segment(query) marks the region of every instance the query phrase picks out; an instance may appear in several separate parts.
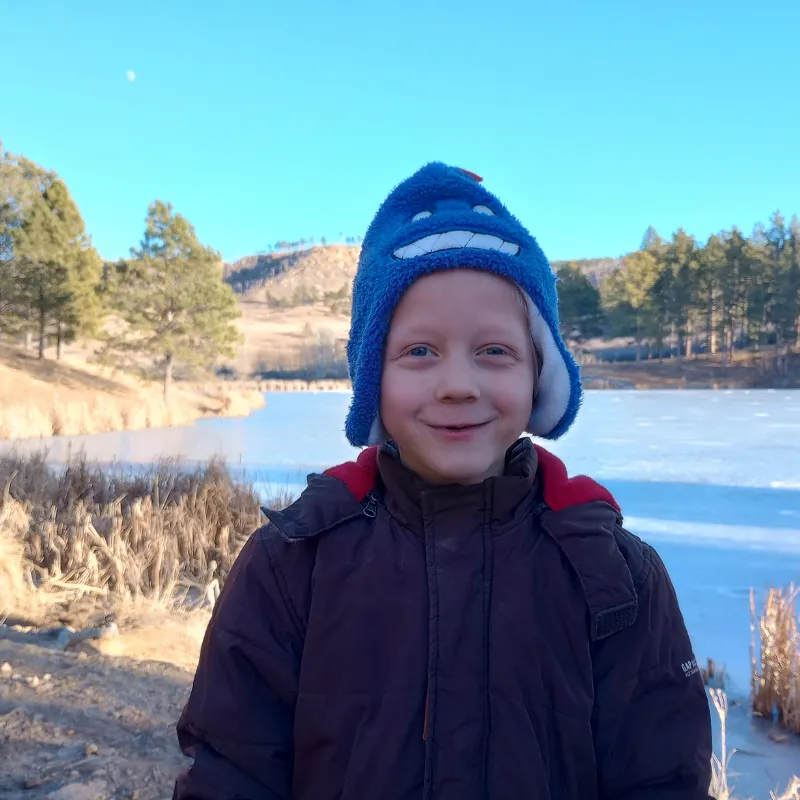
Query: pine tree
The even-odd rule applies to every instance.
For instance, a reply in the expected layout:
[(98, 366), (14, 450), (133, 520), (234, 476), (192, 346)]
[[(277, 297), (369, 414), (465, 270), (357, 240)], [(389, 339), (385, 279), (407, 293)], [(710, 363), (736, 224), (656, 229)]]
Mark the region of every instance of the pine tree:
[(792, 285), (789, 296), (793, 297), (795, 318), (794, 324), (795, 328), (795, 340), (793, 346), (800, 349), (800, 218), (793, 214), (790, 224), (789, 247), (790, 260), (789, 262), (791, 275)]
[(572, 262), (568, 262), (559, 268), (557, 273), (558, 281), (559, 314), (562, 335), (567, 339), (577, 342), (601, 334), (602, 315), (600, 293), (587, 276), (582, 273), (577, 265)]
[(643, 338), (657, 333), (654, 324), (656, 320), (652, 293), (660, 275), (658, 260), (651, 251), (641, 250), (625, 256), (620, 272), (622, 299), (628, 303), (634, 313), (636, 348), (636, 361), (641, 360), (641, 346)]
[(722, 285), (724, 277), (724, 269), (726, 265), (724, 245), (720, 235), (712, 235), (705, 246), (698, 254), (698, 274), (699, 278), (698, 291), (698, 296), (700, 303), (704, 308), (705, 328), (705, 336), (708, 353), (715, 354), (719, 351), (720, 331), (722, 316)]
[(671, 273), (670, 321), (675, 324), (679, 352), (683, 352), (687, 358), (691, 358), (693, 353), (695, 321), (698, 311), (698, 291), (699, 287), (697, 250), (695, 239), (680, 228), (674, 235), (672, 241), (664, 250), (664, 257), (667, 268)]
[(21, 285), (21, 263), (17, 257), (18, 245), (26, 215), (30, 213), (34, 201), (45, 189), (50, 175), (29, 161), (0, 151), (0, 271), (0, 331), (14, 335), (23, 332), (29, 311), (25, 306), (20, 295)]
[(752, 249), (747, 240), (735, 226), (731, 231), (723, 234), (724, 261), (721, 265), (721, 275), (720, 282), (722, 313), (721, 330), (726, 365), (734, 359), (736, 335), (737, 328), (742, 328), (752, 299)]
[(800, 265), (797, 258), (798, 220), (793, 218), (791, 227), (786, 225), (785, 220), (779, 212), (775, 212), (770, 219), (769, 227), (765, 230), (764, 253), (764, 282), (770, 289), (765, 311), (765, 322), (774, 334), (776, 347), (776, 366), (779, 374), (784, 375), (788, 373), (788, 356), (797, 339), (798, 332), (797, 325), (800, 314)]
[(663, 244), (663, 240), (653, 227), (649, 225), (643, 237), (640, 249), (652, 252), (656, 252), (660, 250)]
[(0, 168), (0, 259), (5, 280), (0, 276), (0, 291), (3, 295), (3, 329), (16, 334), (38, 331), (39, 357), (43, 359), (48, 336), (54, 332), (57, 337), (59, 358), (63, 341), (91, 331), (99, 322), (100, 310), (97, 293), (102, 267), (85, 229), (80, 213), (66, 186), (56, 175), (25, 159), (4, 154)]
[(157, 200), (149, 207), (144, 237), (138, 250), (132, 250), (132, 259), (118, 264), (111, 277), (110, 305), (126, 327), (121, 333), (107, 337), (102, 357), (125, 368), (138, 369), (144, 364), (163, 381), (165, 401), (169, 399), (175, 364), (209, 369), (220, 356), (234, 356), (233, 346), (240, 340), (233, 321), (238, 317), (234, 293), (223, 281), (220, 255), (200, 242), (192, 225), (169, 205)]

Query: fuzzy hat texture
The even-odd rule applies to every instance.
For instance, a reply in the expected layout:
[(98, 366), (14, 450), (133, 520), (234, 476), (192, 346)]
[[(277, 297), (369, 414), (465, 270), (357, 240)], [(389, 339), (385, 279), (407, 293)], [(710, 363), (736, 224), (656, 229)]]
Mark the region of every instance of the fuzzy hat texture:
[(481, 185), (481, 178), (467, 171), (435, 162), (424, 167), (394, 189), (380, 207), (365, 236), (353, 288), (351, 328), (347, 351), (353, 394), (345, 429), (348, 440), (356, 447), (378, 443), (382, 437), (379, 409), (383, 349), (393, 311), (409, 286), (420, 277), (441, 270), (459, 268), (486, 270), (515, 282), (526, 295), (531, 333), (543, 358), (538, 393), (526, 431), (538, 437), (554, 439), (564, 434), (573, 422), (581, 402), (582, 393), (580, 371), (560, 336), (555, 275), (535, 239), (498, 199)]

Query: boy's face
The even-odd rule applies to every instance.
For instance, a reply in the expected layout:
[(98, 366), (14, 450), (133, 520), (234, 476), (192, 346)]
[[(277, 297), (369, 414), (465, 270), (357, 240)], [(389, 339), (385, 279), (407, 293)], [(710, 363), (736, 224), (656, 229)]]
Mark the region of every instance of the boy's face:
[(504, 279), (484, 271), (457, 269), (434, 273), (415, 282), (404, 295), (392, 318), (384, 357), (380, 407), (381, 421), (388, 434), (398, 445), (403, 462), (420, 477), (431, 483), (475, 483), (503, 473), (505, 453), (527, 426), (532, 410), (534, 386), (534, 356), (527, 318), (513, 285)]

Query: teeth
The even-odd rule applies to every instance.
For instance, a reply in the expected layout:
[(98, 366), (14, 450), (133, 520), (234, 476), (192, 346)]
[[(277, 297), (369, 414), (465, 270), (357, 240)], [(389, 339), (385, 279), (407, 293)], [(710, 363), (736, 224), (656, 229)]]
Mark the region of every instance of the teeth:
[(457, 249), (465, 247), (470, 240), (475, 235), (470, 231), (459, 230), (455, 231), (451, 231), (441, 234), (438, 241), (432, 250), (434, 251), (449, 249)]
[(502, 252), (512, 255), (516, 255), (519, 250), (519, 245), (509, 242), (504, 242), (499, 249), (501, 253)]
[(497, 237), (484, 234), (476, 234), (471, 240), (469, 244), (470, 247), (484, 249), (499, 250), (503, 243), (503, 240)]
[(510, 255), (517, 255), (520, 248), (518, 244), (504, 241), (500, 237), (464, 230), (455, 230), (437, 234), (432, 234), (395, 250), (394, 257), (401, 259), (408, 259), (435, 252), (451, 249), (475, 248), (479, 249), (494, 250)]
[(420, 248), (427, 253), (431, 252), (437, 241), (441, 238), (441, 234), (433, 234), (418, 240), (413, 243), (416, 246)]
[(394, 251), (394, 255), (398, 258), (405, 259), (427, 254), (428, 251), (423, 250), (414, 243), (412, 243)]

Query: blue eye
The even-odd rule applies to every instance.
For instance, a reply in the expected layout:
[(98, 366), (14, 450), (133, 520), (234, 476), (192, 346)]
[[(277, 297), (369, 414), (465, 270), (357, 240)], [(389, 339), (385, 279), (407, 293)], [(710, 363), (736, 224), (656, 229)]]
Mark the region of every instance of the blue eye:
[(504, 348), (499, 346), (492, 346), (485, 349), (484, 352), (489, 355), (507, 355), (508, 351)]
[(410, 349), (407, 354), (413, 357), (423, 357), (429, 354), (430, 352), (429, 348), (425, 346), (417, 346)]

